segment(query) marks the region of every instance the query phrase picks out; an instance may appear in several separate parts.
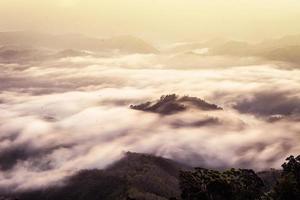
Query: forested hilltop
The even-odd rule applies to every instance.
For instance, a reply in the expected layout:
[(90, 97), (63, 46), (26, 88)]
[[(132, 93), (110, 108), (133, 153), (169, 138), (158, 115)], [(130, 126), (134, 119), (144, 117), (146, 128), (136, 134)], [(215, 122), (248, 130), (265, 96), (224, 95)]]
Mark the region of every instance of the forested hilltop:
[(0, 199), (3, 200), (69, 200), (138, 200), (293, 200), (300, 199), (300, 156), (296, 157), (292, 156), (288, 157), (282, 166), (283, 170), (271, 170), (257, 173), (250, 169), (231, 169), (222, 171), (200, 168), (193, 168), (168, 159), (143, 154), (131, 153), (128, 152), (124, 158), (104, 170), (82, 170), (75, 175), (67, 178), (62, 186), (58, 186), (29, 191), (15, 192), (2, 191), (3, 195)]

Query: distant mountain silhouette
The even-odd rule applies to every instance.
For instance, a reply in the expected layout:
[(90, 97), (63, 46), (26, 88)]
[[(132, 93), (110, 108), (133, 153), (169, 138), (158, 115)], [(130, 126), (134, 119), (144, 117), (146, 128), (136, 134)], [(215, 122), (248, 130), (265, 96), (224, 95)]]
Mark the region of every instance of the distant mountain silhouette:
[(261, 48), (280, 48), (286, 46), (300, 46), (300, 34), (296, 34), (294, 35), (288, 35), (281, 37), (270, 39), (265, 40), (258, 44), (259, 46), (260, 44)]
[(47, 34), (43, 33), (31, 32), (0, 32), (0, 45), (19, 45), (39, 47), (64, 50), (63, 49), (85, 50), (94, 51), (111, 51), (115, 50), (119, 51), (123, 53), (156, 53), (159, 51), (152, 46), (141, 39), (131, 36), (121, 36), (101, 39), (99, 38), (90, 37), (78, 34), (60, 35)]
[(232, 41), (216, 46), (209, 51), (210, 55), (218, 55), (241, 56), (252, 56), (264, 58), (270, 60), (281, 61), (295, 63), (300, 63), (300, 35), (291, 37), (296, 40), (288, 39), (290, 37), (284, 37), (287, 39), (281, 39), (265, 41), (261, 43), (255, 44), (249, 44), (245, 42)]
[(91, 55), (85, 51), (76, 50), (72, 49), (67, 49), (60, 51), (51, 57), (58, 58), (73, 57), (86, 56)]
[(43, 60), (49, 57), (49, 52), (45, 50), (37, 48), (35, 48), (31, 46), (13, 45), (3, 45), (5, 46), (0, 46), (0, 62), (3, 63), (21, 63), (34, 61), (39, 60)]
[(299, 64), (300, 62), (300, 35), (289, 35), (284, 37), (267, 40), (257, 43), (250, 43), (242, 41), (233, 40), (227, 39), (209, 40), (205, 42), (184, 43), (176, 45), (173, 47), (168, 49), (167, 52), (180, 53), (189, 52), (193, 52), (200, 49), (206, 48), (208, 49), (207, 53), (198, 56), (228, 56), (251, 57), (257, 57), (270, 60), (287, 62)]
[(270, 59), (279, 61), (283, 61), (295, 63), (300, 63), (300, 45), (296, 46), (297, 45), (293, 45), (291, 46), (286, 46), (278, 48), (273, 49), (275, 50), (270, 50), (263, 53), (262, 54), (263, 57)]

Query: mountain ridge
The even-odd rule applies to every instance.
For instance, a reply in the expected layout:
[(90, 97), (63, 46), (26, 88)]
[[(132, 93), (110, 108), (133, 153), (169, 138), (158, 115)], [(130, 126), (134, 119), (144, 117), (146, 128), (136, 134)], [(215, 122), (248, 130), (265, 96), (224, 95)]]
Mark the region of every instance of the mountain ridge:
[(123, 53), (158, 53), (157, 49), (143, 40), (139, 38), (132, 36), (125, 35), (121, 36), (117, 36), (109, 38), (99, 38), (86, 36), (78, 34), (60, 35), (49, 34), (36, 32), (17, 31), (15, 32), (0, 32), (0, 45), (4, 46), (7, 45), (14, 45), (29, 46), (40, 47), (63, 50), (64, 49), (86, 50), (93, 51), (110, 51), (117, 50)]

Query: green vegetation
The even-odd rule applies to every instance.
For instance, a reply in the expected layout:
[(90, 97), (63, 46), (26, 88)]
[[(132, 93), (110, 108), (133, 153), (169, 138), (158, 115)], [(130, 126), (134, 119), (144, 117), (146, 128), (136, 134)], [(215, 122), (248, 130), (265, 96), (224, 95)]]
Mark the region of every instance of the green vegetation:
[(264, 186), (263, 181), (257, 176), (253, 170), (239, 169), (240, 170), (233, 169), (222, 172), (200, 168), (196, 168), (195, 171), (185, 172), (180, 172), (180, 185), (182, 192), (182, 199), (191, 200), (197, 199), (210, 200), (248, 200), (257, 199), (261, 196), (263, 196), (262, 190)]
[(180, 187), (182, 192), (181, 196), (183, 200), (296, 200), (300, 199), (300, 156), (297, 157), (291, 156), (287, 158), (287, 162), (282, 165), (283, 169), (280, 177), (276, 182), (275, 186), (266, 192), (265, 188), (267, 187), (264, 182), (253, 170), (241, 169), (233, 169), (222, 172), (207, 169), (197, 168), (193, 171), (182, 171), (180, 174)]
[(282, 165), (283, 169), (282, 175), (272, 191), (270, 196), (274, 199), (277, 200), (285, 200), (300, 199), (300, 156), (294, 157), (295, 156), (291, 156), (285, 160), (288, 161)]
[(290, 156), (282, 166), (283, 171), (273, 170), (261, 172), (256, 174), (253, 170), (247, 169), (232, 169), (221, 171), (199, 168), (194, 169), (168, 159), (148, 155), (133, 153), (127, 153), (125, 157), (105, 170), (82, 170), (75, 175), (66, 179), (64, 185), (60, 186), (45, 188), (33, 191), (28, 191), (17, 194), (8, 194), (0, 198), (4, 200), (72, 200), (177, 200), (296, 200), (300, 199), (300, 156), (296, 157)]

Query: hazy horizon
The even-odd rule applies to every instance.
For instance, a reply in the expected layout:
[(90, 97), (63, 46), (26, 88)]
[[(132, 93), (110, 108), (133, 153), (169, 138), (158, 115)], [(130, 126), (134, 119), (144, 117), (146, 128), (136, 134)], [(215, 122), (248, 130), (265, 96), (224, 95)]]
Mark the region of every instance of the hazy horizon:
[[(61, 34), (62, 33), (79, 33), (92, 36), (103, 37), (118, 35), (135, 35), (154, 42), (175, 41), (200, 41), (217, 37), (223, 37), (244, 40), (256, 41), (289, 35), (300, 34), (300, 29), (296, 20), (300, 18), (300, 2), (293, 0), (283, 0), (273, 1), (269, 0), (261, 1), (233, 0), (227, 1), (215, 0), (211, 1), (197, 0), (189, 0), (185, 1), (179, 0), (166, 0), (162, 1), (154, 0), (126, 0), (122, 1), (112, 0), (104, 0), (100, 1), (92, 0), (85, 1), (79, 0), (60, 0), (46, 1), (30, 0), (26, 1), (18, 0), (0, 1), (0, 31), (11, 31), (15, 30), (38, 31)], [(25, 16), (20, 19), (20, 15)]]

